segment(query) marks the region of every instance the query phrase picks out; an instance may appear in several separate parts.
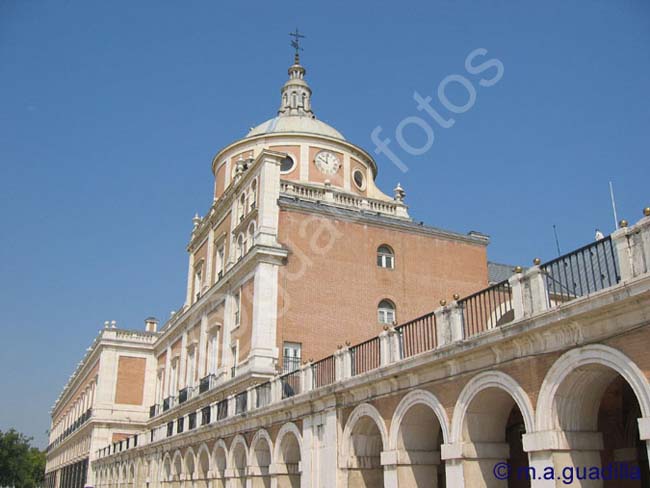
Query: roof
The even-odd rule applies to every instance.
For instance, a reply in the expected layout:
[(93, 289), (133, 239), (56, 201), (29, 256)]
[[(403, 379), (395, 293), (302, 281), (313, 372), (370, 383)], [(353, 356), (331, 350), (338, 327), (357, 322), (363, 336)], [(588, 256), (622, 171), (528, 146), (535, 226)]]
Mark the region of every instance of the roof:
[(494, 284), (506, 280), (514, 274), (513, 270), (515, 266), (513, 265), (497, 263), (488, 261), (488, 280), (490, 284)]
[(294, 115), (290, 116), (277, 116), (264, 122), (253, 128), (249, 131), (246, 137), (250, 137), (263, 134), (292, 133), (301, 133), (318, 135), (322, 135), (338, 139), (345, 140), (344, 136), (337, 130), (328, 124), (317, 119), (312, 116), (302, 115)]

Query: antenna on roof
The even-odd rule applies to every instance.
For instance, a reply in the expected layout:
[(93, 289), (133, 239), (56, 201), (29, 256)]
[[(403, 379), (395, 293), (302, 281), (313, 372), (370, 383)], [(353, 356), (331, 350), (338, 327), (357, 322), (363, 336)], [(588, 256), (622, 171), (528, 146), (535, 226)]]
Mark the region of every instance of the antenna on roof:
[(561, 252), (560, 247), (558, 235), (557, 231), (556, 226), (557, 225), (553, 224), (553, 228), (556, 246), (558, 257), (561, 256)]
[(616, 208), (614, 194), (612, 182), (610, 181), (609, 183), (610, 195), (613, 213), (615, 224), (615, 230), (619, 228)]

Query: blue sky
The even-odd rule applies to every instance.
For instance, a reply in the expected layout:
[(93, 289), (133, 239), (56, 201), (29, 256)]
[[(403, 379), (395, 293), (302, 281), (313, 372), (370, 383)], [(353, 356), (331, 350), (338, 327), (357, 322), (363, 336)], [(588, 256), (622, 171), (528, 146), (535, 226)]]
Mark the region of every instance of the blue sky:
[[(141, 328), (146, 315), (166, 317), (183, 302), (187, 265), (185, 249), (194, 212), (204, 213), (212, 201), (211, 159), (219, 148), (244, 135), (248, 128), (274, 115), (292, 55), (287, 34), (297, 26), (307, 35), (303, 56), (317, 116), (338, 128), (351, 141), (373, 152), (370, 131), (379, 126), (409, 170), (404, 174), (383, 155), (377, 156), (380, 188), (390, 193), (398, 180), (406, 190), (412, 216), (433, 225), (459, 231), (479, 230), (492, 236), (489, 253), (491, 260), (527, 265), (536, 255), (544, 259), (556, 256), (552, 225), (556, 224), (563, 252), (592, 240), (596, 226), (608, 233), (614, 230), (607, 183), (613, 181), (620, 216), (635, 222), (648, 203), (650, 103), (650, 4), (645, 0), (555, 2), (442, 0), (427, 2), (300, 2), (28, 1), (0, 1), (0, 307), (3, 316), (0, 356), (0, 430), (13, 426), (45, 443), (49, 407), (104, 321), (115, 319), (121, 327)], [(437, 87), (446, 76), (463, 74), (476, 90), (476, 103), (447, 130), (433, 124), (434, 141), (427, 153), (412, 157), (398, 147), (394, 131), (402, 119), (418, 115), (413, 91), (433, 98), (432, 105), (446, 116), (452, 115), (437, 99)], [(491, 87), (482, 87), (465, 69), (465, 57), (479, 47), (489, 52), (473, 64), (495, 57), (504, 65), (503, 78)], [(425, 144), (423, 131), (410, 125), (403, 136), (415, 146)], [(446, 92), (452, 103), (464, 104), (468, 96), (456, 82)]]

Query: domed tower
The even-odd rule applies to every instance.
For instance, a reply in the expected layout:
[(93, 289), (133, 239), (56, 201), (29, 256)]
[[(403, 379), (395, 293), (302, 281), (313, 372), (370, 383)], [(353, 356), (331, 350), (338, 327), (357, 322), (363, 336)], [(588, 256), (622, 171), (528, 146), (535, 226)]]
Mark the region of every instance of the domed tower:
[[(280, 105), (276, 116), (256, 126), (243, 137), (220, 150), (211, 163), (215, 179), (213, 204), (205, 216), (195, 216), (188, 250), (189, 260), (186, 303), (165, 328), (165, 358), (174, 357), (174, 350), (186, 350), (179, 363), (184, 366), (191, 355), (193, 380), (209, 377), (221, 382), (249, 381), (298, 367), (305, 359), (318, 359), (332, 353), (342, 341), (357, 342), (379, 334), (384, 326), (429, 312), (439, 299), (475, 291), (487, 285), (486, 237), (474, 234), (464, 235), (416, 224), (409, 217), (403, 188), (398, 184), (391, 198), (376, 187), (377, 163), (364, 149), (346, 140), (337, 129), (317, 119), (312, 104), (312, 91), (306, 80), (306, 71), (296, 54), (280, 94)], [(187, 377), (187, 369), (162, 374), (162, 378), (173, 378), (158, 389), (163, 394), (172, 394), (180, 378)], [(166, 368), (174, 368), (173, 363), (166, 360)]]

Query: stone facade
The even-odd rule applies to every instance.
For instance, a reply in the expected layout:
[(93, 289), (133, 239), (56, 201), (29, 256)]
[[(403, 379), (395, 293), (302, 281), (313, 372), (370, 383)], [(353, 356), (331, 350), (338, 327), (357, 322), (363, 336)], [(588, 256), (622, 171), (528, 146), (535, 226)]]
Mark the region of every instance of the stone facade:
[[(52, 445), (48, 454), (48, 487), (305, 487), (448, 486), (452, 487), (561, 486), (563, 480), (517, 480), (516, 470), (593, 466), (613, 460), (633, 463), (648, 478), (646, 441), (650, 438), (650, 405), (647, 314), (650, 291), (650, 217), (558, 260), (533, 266), (495, 284), (488, 276), (485, 235), (455, 233), (412, 222), (399, 184), (391, 198), (374, 185), (378, 169), (373, 157), (315, 117), (304, 69), (296, 58), (284, 87), (278, 116), (252, 129), (246, 137), (225, 147), (213, 158), (214, 203), (204, 217), (196, 216), (187, 249), (189, 257), (185, 304), (158, 330), (150, 320), (142, 334), (106, 327), (92, 346), (52, 411)], [(497, 479), (494, 465), (508, 461), (513, 472), (509, 480)], [(637, 482), (613, 484), (577, 479), (576, 486), (645, 486)]]

